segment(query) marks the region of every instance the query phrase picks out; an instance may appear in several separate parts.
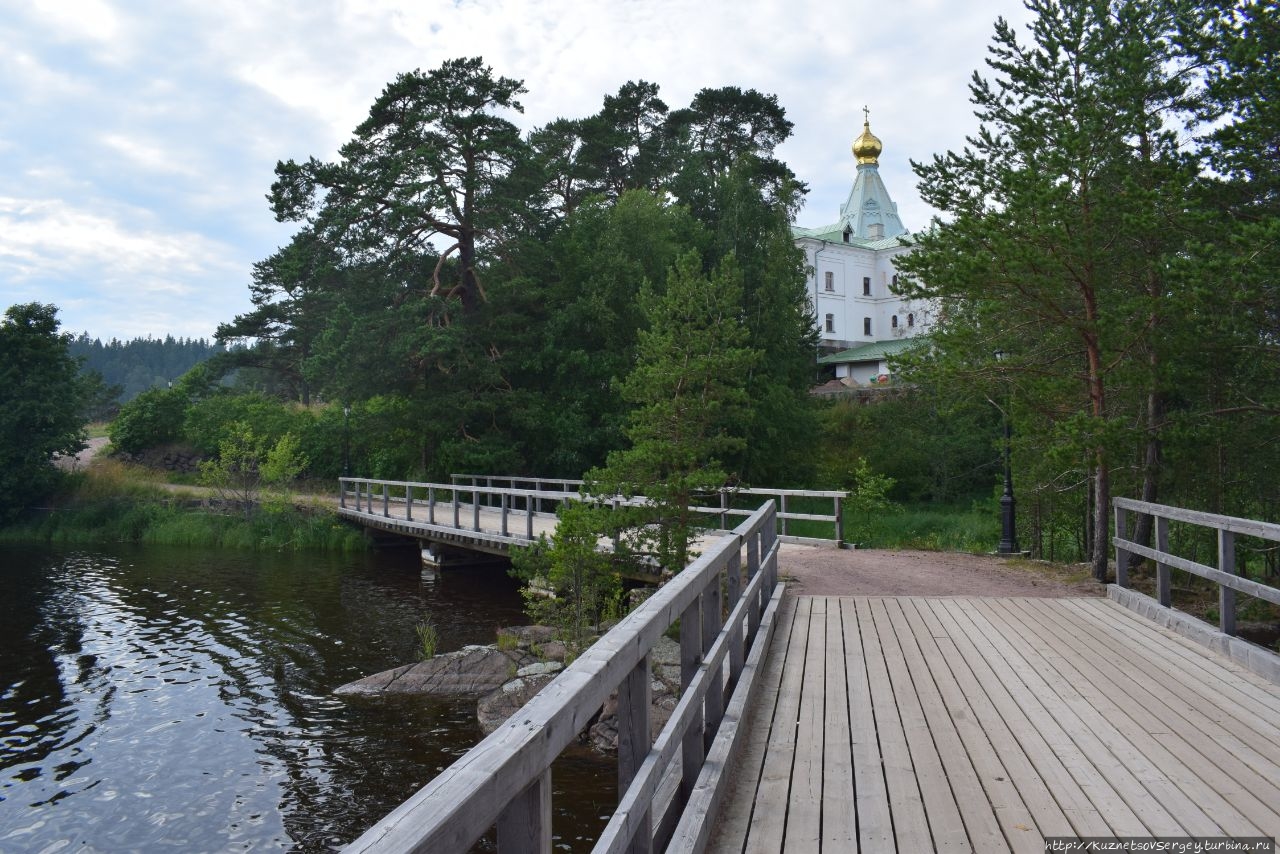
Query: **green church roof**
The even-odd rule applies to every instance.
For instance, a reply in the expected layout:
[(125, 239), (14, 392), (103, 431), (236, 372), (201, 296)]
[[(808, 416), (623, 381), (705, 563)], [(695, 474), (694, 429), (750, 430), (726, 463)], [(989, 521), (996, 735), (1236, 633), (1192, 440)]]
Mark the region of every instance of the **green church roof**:
[(914, 337), (872, 342), (817, 358), (818, 364), (840, 364), (844, 363), (878, 361), (889, 357), (900, 355), (921, 344), (923, 337)]

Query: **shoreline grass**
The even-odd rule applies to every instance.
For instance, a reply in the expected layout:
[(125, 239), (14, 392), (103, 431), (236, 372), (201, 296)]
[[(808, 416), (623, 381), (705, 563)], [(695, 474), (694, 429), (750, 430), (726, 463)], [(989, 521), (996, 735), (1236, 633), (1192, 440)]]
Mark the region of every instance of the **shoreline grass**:
[(17, 543), (28, 542), (77, 545), (120, 543), (274, 551), (320, 551), (353, 552), (366, 550), (369, 544), (361, 532), (343, 522), (325, 505), (301, 505), (272, 495), (249, 513), (211, 506), (193, 492), (167, 490), (151, 473), (110, 460), (98, 460), (88, 471), (70, 475), (67, 488), (50, 509), (31, 511), (24, 519), (0, 529), (0, 542)]

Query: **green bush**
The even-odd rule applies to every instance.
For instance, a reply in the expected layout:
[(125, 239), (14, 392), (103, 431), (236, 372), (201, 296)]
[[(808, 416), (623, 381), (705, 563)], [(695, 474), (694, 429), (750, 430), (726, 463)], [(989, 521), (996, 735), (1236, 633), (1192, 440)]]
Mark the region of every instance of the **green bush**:
[(149, 389), (121, 407), (119, 414), (109, 427), (108, 432), (112, 445), (118, 450), (130, 453), (138, 453), (152, 447), (171, 442), (180, 437), (188, 399), (178, 391), (167, 389)]
[(216, 454), (223, 442), (235, 435), (238, 425), (245, 425), (256, 436), (273, 444), (287, 433), (302, 434), (315, 419), (310, 411), (257, 393), (239, 394), (222, 393), (210, 396), (194, 403), (186, 409), (183, 427), (184, 438), (206, 456)]

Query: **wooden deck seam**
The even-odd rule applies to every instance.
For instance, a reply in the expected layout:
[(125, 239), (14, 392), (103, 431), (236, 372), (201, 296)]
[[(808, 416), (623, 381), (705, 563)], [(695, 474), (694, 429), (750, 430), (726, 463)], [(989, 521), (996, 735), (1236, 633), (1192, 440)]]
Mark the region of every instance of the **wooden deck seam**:
[(790, 594), (765, 669), (770, 677), (745, 723), (752, 727), (733, 773), (738, 779), (720, 814), (735, 827), (715, 830), (710, 850), (723, 854), (969, 851), (1039, 852), (1043, 836), (1280, 836), (1280, 767), (1269, 709), (1275, 695), (1179, 638), (1170, 647), (1158, 626), (1146, 626), (1111, 602), (973, 597), (795, 597)]
[[(1119, 621), (1117, 617), (1128, 617), (1133, 613), (1110, 600), (1101, 600), (1109, 605), (1104, 609), (1079, 607), (1079, 603), (1072, 603), (1084, 620), (1108, 630), (1110, 635), (1142, 658), (1182, 681), (1193, 678), (1203, 690), (1199, 691), (1202, 697), (1250, 726), (1254, 723), (1253, 719), (1241, 717), (1238, 713), (1249, 707), (1267, 729), (1259, 732), (1280, 747), (1280, 728), (1267, 720), (1266, 715), (1280, 716), (1280, 688), (1261, 681), (1255, 674), (1224, 658), (1218, 660), (1194, 654), (1212, 652), (1148, 620), (1145, 627)], [(1153, 646), (1158, 640), (1175, 641), (1171, 649), (1186, 667), (1178, 667), (1168, 654), (1163, 655)], [(1262, 683), (1254, 686), (1249, 678), (1241, 679), (1243, 672)], [(1240, 698), (1234, 703), (1226, 702), (1227, 695)], [(1224, 674), (1236, 676), (1235, 685)], [(1223, 665), (1230, 663), (1237, 669), (1232, 670)], [(1246, 692), (1245, 687), (1258, 689)]]
[[(1115, 791), (1144, 822), (1153, 835), (1197, 835), (1198, 822), (1192, 823), (1198, 810), (1194, 803), (1184, 797), (1181, 802), (1186, 810), (1172, 811), (1161, 806), (1169, 799), (1156, 797), (1157, 788), (1176, 800), (1183, 795), (1180, 791), (1165, 789), (1167, 782), (1146, 759), (1140, 748), (1093, 709), (1071, 682), (1029, 642), (1028, 631), (1017, 619), (1017, 609), (1010, 601), (997, 604), (987, 601), (978, 606), (988, 618), (988, 624), (1003, 635), (1008, 646), (1010, 632), (1022, 641), (1017, 653), (1056, 699), (1059, 712), (1050, 711), (1065, 729), (1079, 731), (1072, 737), (1111, 784)], [(1158, 809), (1158, 814), (1142, 818), (1150, 809), (1148, 802)], [(1215, 824), (1212, 828), (1200, 828), (1201, 833), (1218, 829)], [(1039, 663), (1030, 659), (1033, 653)]]
[[(1071, 626), (1064, 626), (1050, 610), (1038, 609), (1038, 616), (1048, 624), (1058, 626), (1056, 633), (1062, 642), (1076, 651), (1077, 661), (1088, 666), (1111, 687), (1109, 691), (1118, 697), (1127, 697), (1130, 702), (1148, 713), (1149, 719), (1145, 725), (1146, 730), (1166, 748), (1199, 756), (1201, 763), (1209, 763), (1214, 769), (1210, 776), (1235, 785), (1217, 790), (1219, 794), (1230, 799), (1234, 806), (1250, 808), (1244, 815), (1264, 829), (1277, 826), (1280, 816), (1270, 804), (1280, 804), (1280, 790), (1227, 749), (1218, 741), (1194, 726), (1165, 700), (1157, 700), (1151, 691), (1137, 686), (1146, 681), (1141, 673), (1120, 673), (1109, 660), (1106, 650), (1092, 650), (1086, 656), (1079, 653), (1079, 638), (1071, 634)], [(1270, 800), (1259, 798), (1254, 790), (1255, 786), (1263, 788)], [(1182, 735), (1183, 730), (1194, 732), (1196, 737), (1190, 740)], [(1180, 718), (1183, 726), (1170, 723), (1169, 716)], [(1160, 728), (1152, 730), (1152, 721), (1161, 724)], [(1242, 785), (1242, 780), (1252, 784), (1247, 788)]]
[[(1195, 708), (1163, 682), (1141, 667), (1125, 672), (1108, 654), (1109, 648), (1090, 634), (1077, 631), (1069, 640), (1074, 640), (1097, 656), (1099, 661), (1112, 670), (1131, 677), (1132, 682), (1142, 685), (1150, 696), (1161, 698), (1161, 714), (1178, 718), (1194, 731), (1220, 745), (1239, 761), (1252, 770), (1275, 795), (1275, 802), (1280, 804), (1280, 776), (1275, 785), (1264, 780), (1268, 774), (1273, 774), (1280, 763), (1280, 751), (1269, 741), (1262, 745), (1251, 744), (1249, 740), (1253, 733), (1251, 726), (1224, 712), (1225, 719), (1215, 719), (1199, 709)], [(1046, 617), (1061, 625), (1067, 614), (1046, 612)], [(1159, 669), (1175, 681), (1184, 684), (1180, 675)], [(1177, 732), (1178, 728), (1174, 727), (1169, 731)]]
[[(1193, 785), (1188, 776), (1193, 772), (1183, 760), (1149, 735), (1127, 706), (1118, 705), (1101, 686), (1096, 686), (1081, 669), (1056, 650), (1042, 623), (1025, 614), (1022, 620), (1028, 631), (1028, 641), (1034, 644), (1049, 665), (1066, 675), (1065, 668), (1074, 673), (1076, 678), (1068, 677), (1086, 701), (1092, 704), (1098, 715), (1124, 734), (1136, 746), (1142, 741), (1144, 754), (1154, 754), (1147, 757), (1173, 785), (1177, 787), (1195, 810), (1201, 812), (1213, 825), (1201, 828), (1198, 824), (1188, 829), (1194, 835), (1220, 835), (1230, 826), (1238, 833), (1243, 828), (1246, 833), (1258, 833), (1258, 829), (1250, 824), (1244, 816), (1214, 789)], [(1211, 812), (1220, 816), (1216, 820)]]

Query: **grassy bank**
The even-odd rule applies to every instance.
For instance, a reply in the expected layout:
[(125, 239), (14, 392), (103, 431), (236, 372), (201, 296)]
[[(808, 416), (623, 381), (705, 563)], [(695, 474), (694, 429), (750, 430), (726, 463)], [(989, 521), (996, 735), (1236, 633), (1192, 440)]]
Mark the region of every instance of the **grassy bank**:
[(846, 517), (847, 539), (862, 547), (875, 548), (912, 549), (982, 553), (994, 551), (1000, 538), (1000, 522), (997, 508), (988, 508), (978, 505), (956, 506), (927, 504), (911, 505), (866, 515), (850, 514)]
[(321, 550), (350, 552), (367, 549), (366, 541), (359, 531), (341, 523), (328, 508), (275, 499), (265, 501), (249, 514), (203, 506), (202, 498), (192, 493), (172, 492), (146, 473), (103, 459), (85, 472), (69, 476), (68, 488), (51, 509), (35, 511), (19, 523), (0, 529), (0, 541), (69, 544), (128, 543), (256, 550), (289, 551)]

